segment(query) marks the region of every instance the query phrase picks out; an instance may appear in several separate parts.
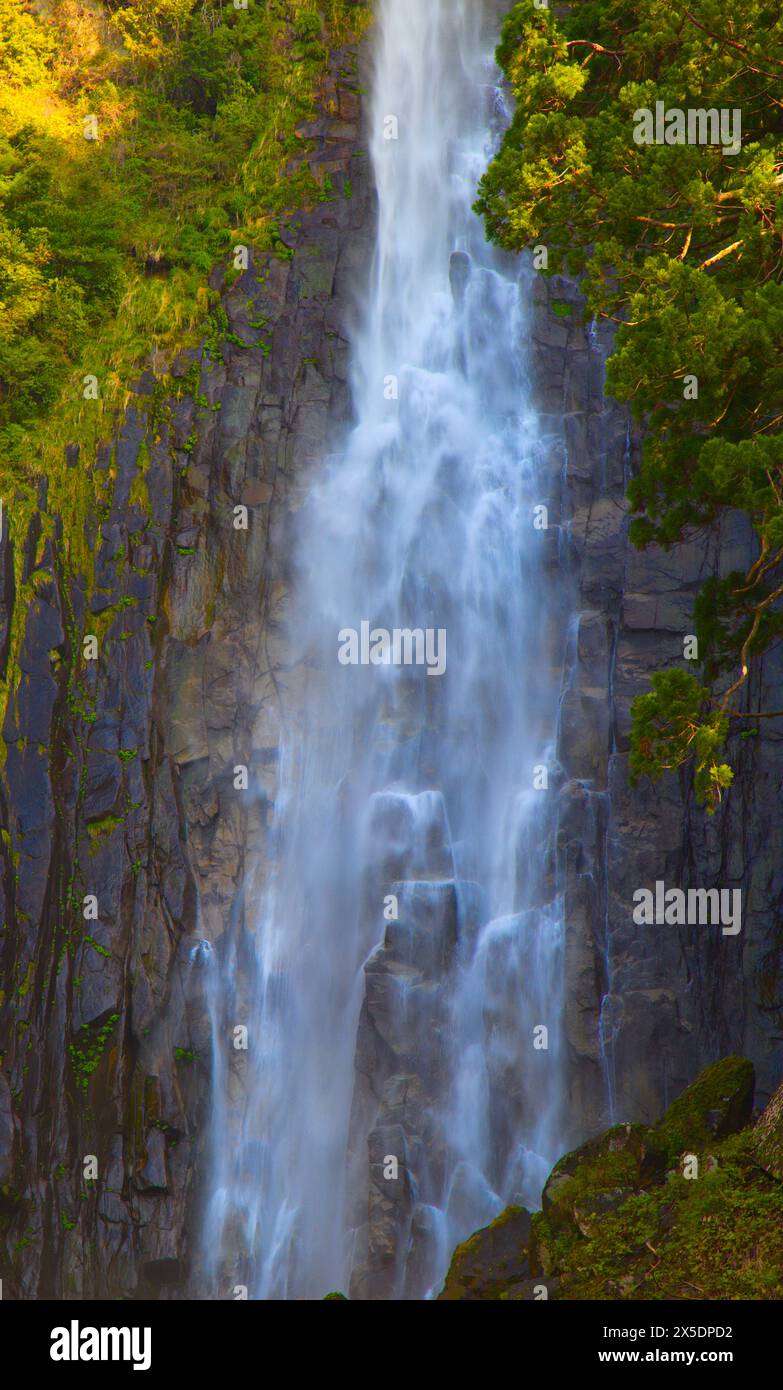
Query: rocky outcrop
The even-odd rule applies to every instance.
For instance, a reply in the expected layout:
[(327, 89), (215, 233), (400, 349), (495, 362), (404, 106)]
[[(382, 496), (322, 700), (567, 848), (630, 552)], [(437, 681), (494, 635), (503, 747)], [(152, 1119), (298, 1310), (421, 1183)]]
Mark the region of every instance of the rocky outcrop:
[[(753, 736), (732, 738), (729, 748), (737, 779), (714, 819), (695, 804), (689, 773), (669, 774), (657, 786), (628, 787), (628, 742), (631, 701), (648, 688), (652, 673), (683, 661), (684, 638), (692, 633), (693, 598), (706, 576), (746, 568), (752, 555), (751, 531), (742, 515), (727, 516), (713, 533), (700, 533), (670, 550), (636, 550), (629, 544), (626, 487), (643, 445), (640, 429), (604, 393), (604, 364), (612, 343), (611, 326), (585, 325), (578, 287), (564, 277), (535, 280), (534, 367), (554, 486), (560, 497), (560, 556), (571, 568), (573, 614), (561, 702), (558, 753), (565, 780), (559, 793), (560, 863), (566, 898), (567, 1038), (572, 1139), (577, 1140), (618, 1116), (648, 1122), (705, 1064), (732, 1050), (750, 1057), (756, 1068), (760, 1096), (768, 1096), (779, 1070), (783, 993), (780, 950), (783, 883), (783, 822), (777, 812), (783, 766), (773, 720), (745, 721)], [(673, 888), (738, 888), (742, 894), (742, 928), (734, 937), (717, 926), (636, 926), (632, 918), (634, 892), (660, 881)], [(747, 692), (748, 709), (783, 707), (783, 663), (775, 650), (761, 660)]]
[(755, 1134), (755, 1155), (758, 1162), (770, 1175), (783, 1182), (783, 1084), (775, 1093), (757, 1123)]
[(604, 1215), (619, 1208), (632, 1194), (647, 1191), (665, 1180), (667, 1170), (676, 1168), (686, 1153), (700, 1153), (746, 1127), (750, 1121), (754, 1094), (754, 1070), (747, 1058), (726, 1058), (706, 1069), (671, 1106), (661, 1122), (653, 1127), (627, 1123), (614, 1126), (563, 1157), (553, 1169), (542, 1191), (542, 1210), (549, 1232), (568, 1231), (591, 1237)]
[(562, 1158), (549, 1175), (542, 1194), (542, 1209), (551, 1231), (572, 1230), (587, 1235), (604, 1214), (619, 1207), (632, 1191), (645, 1189), (663, 1178), (666, 1162), (663, 1147), (650, 1130), (641, 1125), (621, 1124), (611, 1128)]
[(67, 467), (92, 469), (105, 480), (106, 508), (83, 519), (95, 573), (75, 571), (60, 517), (48, 510), (45, 480), (24, 541), (25, 610), (15, 591), (11, 546), (18, 538), (13, 499), (6, 498), (0, 557), (0, 658), (7, 687), (0, 782), (0, 899), (3, 1024), (0, 1081), (0, 1233), (5, 1297), (179, 1297), (198, 1288), (199, 1175), (209, 1091), (210, 1038), (205, 999), (206, 965), (230, 926), (242, 931), (242, 887), (253, 866), (263, 869), (281, 700), (288, 674), (277, 625), (287, 589), (286, 537), (301, 481), (348, 418), (347, 328), (372, 226), (372, 198), (359, 130), (360, 94), (355, 51), (335, 54), (317, 122), (300, 130), (303, 152), (323, 190), (323, 199), (282, 226), (279, 253), (212, 276), (222, 304), (203, 349), (182, 355), (163, 388), (150, 372), (141, 380), (115, 439), (92, 460), (67, 449)]

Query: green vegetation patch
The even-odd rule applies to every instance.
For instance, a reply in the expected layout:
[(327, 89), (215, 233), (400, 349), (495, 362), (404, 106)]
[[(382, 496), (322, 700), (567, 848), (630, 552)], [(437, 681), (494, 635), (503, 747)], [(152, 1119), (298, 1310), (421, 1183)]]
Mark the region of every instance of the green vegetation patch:
[(77, 1088), (83, 1092), (87, 1091), (90, 1078), (99, 1066), (109, 1040), (119, 1020), (119, 1015), (115, 1013), (111, 1015), (103, 1025), (97, 1029), (87, 1024), (81, 1026), (76, 1044), (70, 1044), (68, 1049)]
[(553, 1232), (544, 1217), (538, 1218), (537, 1237), (560, 1281), (557, 1297), (568, 1300), (633, 1298), (644, 1300), (783, 1299), (783, 1252), (780, 1245), (783, 1226), (783, 1186), (755, 1165), (753, 1132), (748, 1130), (713, 1147), (714, 1168), (703, 1163), (698, 1178), (689, 1180), (677, 1174), (649, 1192), (631, 1194), (615, 1212), (606, 1212), (588, 1235)]

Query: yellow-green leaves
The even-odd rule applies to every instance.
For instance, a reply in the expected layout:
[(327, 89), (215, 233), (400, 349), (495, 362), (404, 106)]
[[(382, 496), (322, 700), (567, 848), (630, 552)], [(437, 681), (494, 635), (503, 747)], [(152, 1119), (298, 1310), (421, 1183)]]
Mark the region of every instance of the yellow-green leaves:
[(717, 809), (723, 790), (730, 786), (733, 776), (730, 768), (718, 758), (727, 734), (728, 720), (721, 711), (707, 709), (708, 692), (691, 673), (676, 669), (654, 675), (651, 691), (636, 698), (632, 704), (633, 725), (631, 737), (630, 765), (631, 783), (635, 786), (641, 777), (648, 776), (654, 783), (668, 770), (673, 770), (692, 759), (695, 767), (695, 788), (697, 799), (711, 814)]

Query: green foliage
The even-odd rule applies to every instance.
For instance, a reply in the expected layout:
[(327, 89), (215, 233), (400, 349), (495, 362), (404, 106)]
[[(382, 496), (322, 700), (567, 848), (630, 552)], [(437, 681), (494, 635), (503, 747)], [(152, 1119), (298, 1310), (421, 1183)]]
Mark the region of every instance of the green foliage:
[(549, 1217), (553, 1227), (557, 1227), (563, 1216), (570, 1225), (573, 1209), (598, 1194), (648, 1185), (642, 1178), (643, 1160), (649, 1161), (649, 1145), (652, 1134), (645, 1127), (618, 1125), (595, 1141), (589, 1141), (579, 1149), (563, 1157), (554, 1168), (550, 1180), (557, 1178), (548, 1194)]
[(720, 801), (722, 791), (730, 785), (733, 777), (730, 767), (717, 761), (718, 755), (725, 742), (729, 719), (719, 711), (705, 711), (708, 692), (691, 674), (678, 668), (652, 676), (652, 691), (636, 697), (632, 705), (632, 726), (630, 742), (630, 781), (634, 787), (645, 774), (655, 783), (665, 771), (679, 767), (689, 759), (693, 759), (695, 792), (700, 803), (712, 814)]
[[(588, 313), (617, 322), (616, 346), (607, 366), (607, 390), (646, 423), (646, 443), (639, 472), (630, 485), (634, 543), (671, 545), (732, 507), (748, 512), (758, 539), (758, 559), (748, 573), (714, 581), (697, 604), (696, 618), (704, 662), (704, 688), (657, 685), (650, 700), (636, 701), (634, 754), (637, 775), (694, 761), (698, 796), (712, 810), (730, 775), (716, 755), (738, 710), (731, 701), (746, 683), (751, 662), (783, 632), (783, 432), (783, 109), (776, 93), (782, 70), (783, 14), (770, 0), (739, 0), (728, 27), (720, 0), (649, 0), (641, 10), (629, 0), (598, 0), (544, 9), (522, 0), (506, 19), (497, 55), (514, 89), (517, 112), (496, 158), (483, 178), (477, 205), (493, 238), (512, 251), (540, 242), (548, 248), (548, 271), (582, 275)], [(666, 109), (728, 108), (742, 111), (742, 149), (731, 156), (719, 145), (634, 143), (634, 112), (661, 101)], [(685, 377), (698, 378), (698, 397), (685, 392)]]
[(111, 952), (99, 943), (91, 936), (88, 935), (84, 937), (85, 944), (89, 945), (100, 955), (105, 958), (111, 958)]
[[(303, 146), (293, 137), (297, 125), (312, 116), (315, 93), (328, 56), (321, 39), (339, 44), (358, 21), (348, 0), (328, 0), (323, 14), (304, 0), (270, 0), (242, 10), (210, 0), (115, 0), (83, 6), (64, 0), (43, 8), (0, 0), (0, 444), (5, 455), (21, 461), (36, 449), (36, 422), (52, 413), (65, 392), (77, 401), (81, 393), (79, 370), (98, 374), (102, 393), (91, 414), (98, 417), (152, 349), (175, 350), (196, 335), (214, 298), (205, 281), (216, 262), (228, 260), (237, 241), (263, 249), (274, 246), (276, 217), (318, 189), (306, 166), (286, 178), (286, 157)], [(85, 139), (84, 117), (97, 118), (97, 140)]]
[(52, 58), (54, 47), (53, 37), (18, 0), (0, 0), (0, 72), (3, 82), (15, 86), (35, 85), (45, 80), (47, 71), (47, 64)]
[(128, 3), (120, 4), (111, 16), (111, 21), (124, 41), (124, 45), (128, 52), (143, 63), (153, 67), (176, 52), (182, 38), (188, 31), (193, 5), (191, 0), (134, 0), (133, 4)]
[(69, 1052), (77, 1088), (83, 1092), (87, 1091), (90, 1078), (98, 1067), (109, 1039), (119, 1019), (119, 1014), (112, 1014), (102, 1026), (96, 1030), (85, 1024), (80, 1029), (77, 1043), (69, 1045)]
[[(220, 359), (224, 341), (247, 346), (231, 335), (210, 277), (215, 265), (233, 270), (235, 245), (290, 257), (280, 233), (281, 219), (295, 207), (315, 202), (320, 192), (305, 157), (313, 146), (296, 132), (312, 116), (331, 50), (354, 38), (369, 18), (349, 0), (253, 0), (246, 11), (219, 0), (58, 0), (46, 5), (0, 0), (0, 493), (8, 502), (6, 519), (14, 550), (16, 589), (5, 678), (0, 681), (0, 716), (20, 675), (17, 657), (37, 578), (24, 579), (24, 545), (34, 516), (41, 522), (41, 544), (53, 543), (64, 571), (90, 590), (95, 576), (91, 522), (109, 516), (117, 466), (95, 469), (96, 448), (112, 438), (129, 403), (141, 399), (130, 389), (144, 367), (155, 382), (143, 399), (150, 443), (159, 443), (175, 400), (197, 384), (202, 365), (197, 347), (206, 332), (211, 357)], [(96, 719), (71, 670), (66, 673), (68, 709), (87, 721)], [(149, 510), (143, 448), (130, 500)], [(192, 350), (194, 376), (174, 377), (170, 368), (184, 347)], [(71, 651), (78, 651), (82, 635), (73, 616), (68, 628)], [(66, 466), (65, 444), (78, 446), (78, 467)], [(39, 483), (48, 480), (47, 511), (39, 515)], [(97, 382), (97, 398), (83, 394), (87, 375)], [(185, 451), (197, 444), (194, 430)]]

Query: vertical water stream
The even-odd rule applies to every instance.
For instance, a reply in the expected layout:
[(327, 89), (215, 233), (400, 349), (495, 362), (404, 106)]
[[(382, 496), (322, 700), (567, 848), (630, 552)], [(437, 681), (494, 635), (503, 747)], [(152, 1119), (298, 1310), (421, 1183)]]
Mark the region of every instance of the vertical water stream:
[[(295, 594), (289, 635), (293, 660), (306, 661), (307, 682), (281, 751), (271, 876), (257, 904), (247, 1068), (241, 1096), (216, 1054), (215, 1155), (205, 1241), (216, 1263), (233, 1251), (253, 1298), (319, 1298), (370, 1268), (362, 1296), (425, 1297), (438, 1287), (454, 1243), (516, 1199), (534, 1206), (563, 1130), (561, 1055), (563, 923), (554, 863), (550, 806), (562, 631), (541, 522), (538, 434), (527, 371), (529, 271), (494, 254), (472, 209), (478, 179), (508, 116), (492, 58), (498, 12), (473, 0), (378, 0), (370, 126), (378, 215), (374, 262), (353, 351), (354, 427), (340, 455), (324, 461), (299, 516)], [(397, 1158), (402, 1177), (383, 1177), (388, 1158)], [(412, 633), (392, 648), (394, 629)]]

